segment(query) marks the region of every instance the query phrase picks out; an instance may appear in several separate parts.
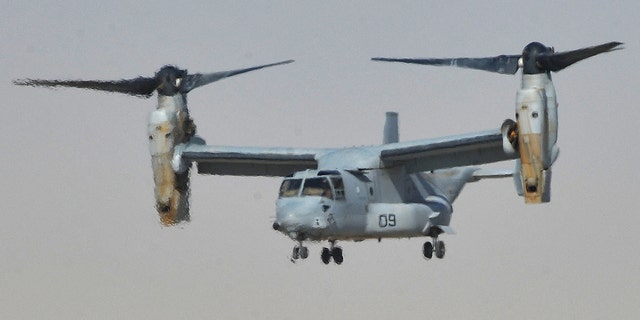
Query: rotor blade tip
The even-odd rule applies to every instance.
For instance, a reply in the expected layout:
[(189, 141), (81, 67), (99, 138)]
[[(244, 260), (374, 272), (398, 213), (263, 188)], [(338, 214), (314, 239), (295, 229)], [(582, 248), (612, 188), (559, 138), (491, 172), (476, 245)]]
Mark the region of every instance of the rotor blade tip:
[(612, 42), (613, 47), (612, 50), (619, 50), (624, 49), (623, 45), (625, 44), (622, 42)]
[(295, 62), (295, 60), (291, 59), (283, 61), (273, 63), (259, 67), (260, 68), (275, 66), (281, 65), (288, 64)]
[(295, 60), (291, 59), (287, 60), (274, 63), (267, 65), (268, 66), (275, 66), (279, 65), (288, 64), (295, 62)]
[(40, 86), (47, 86), (39, 82), (42, 80), (26, 79), (16, 79), (11, 82), (15, 85), (22, 86), (33, 86), (31, 87)]

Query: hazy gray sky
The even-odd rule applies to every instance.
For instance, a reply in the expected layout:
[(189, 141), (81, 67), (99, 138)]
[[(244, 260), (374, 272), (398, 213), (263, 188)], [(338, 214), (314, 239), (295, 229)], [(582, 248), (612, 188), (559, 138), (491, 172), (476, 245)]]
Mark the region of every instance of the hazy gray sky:
[[(361, 319), (420, 318), (457, 319), (630, 319), (638, 317), (640, 298), (638, 173), (639, 66), (640, 1), (515, 1), (491, 4), (481, 1), (267, 1), (100, 1), (1, 1), (0, 6), (0, 57), (2, 108), (0, 234), (0, 319), (170, 319), (181, 318), (254, 319)], [(343, 243), (345, 264), (324, 266), (319, 259), (320, 244), (310, 245), (310, 259), (294, 265), (287, 258), (294, 243), (271, 228), (279, 179), (192, 176), (192, 222), (175, 228), (161, 227), (154, 209), (153, 186), (146, 136), (146, 117), (157, 101), (76, 89), (52, 90), (12, 86), (12, 78), (120, 79), (151, 75), (165, 64), (174, 64), (193, 72), (213, 72), (291, 59), (296, 63), (237, 76), (191, 92), (189, 104), (200, 134), (211, 144), (319, 147), (377, 144), (381, 141), (384, 111), (399, 111), (401, 141), (498, 128), (504, 119), (512, 116), (520, 78), (474, 71), (369, 62), (372, 56), (488, 56), (517, 53), (530, 41), (540, 41), (562, 51), (613, 41), (626, 42), (624, 50), (591, 58), (554, 75), (560, 106), (559, 159), (554, 167), (552, 204), (529, 206), (516, 196), (511, 179), (470, 183), (455, 204), (452, 225), (458, 235), (444, 237), (448, 251), (444, 260), (425, 261), (421, 255), (422, 239)]]

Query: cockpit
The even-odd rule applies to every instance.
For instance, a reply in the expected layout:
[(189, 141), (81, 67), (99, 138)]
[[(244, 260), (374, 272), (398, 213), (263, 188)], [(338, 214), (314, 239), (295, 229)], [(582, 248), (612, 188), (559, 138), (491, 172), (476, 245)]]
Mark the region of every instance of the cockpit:
[(301, 172), (306, 176), (304, 177), (299, 173), (286, 177), (282, 183), (280, 189), (279, 198), (294, 197), (319, 196), (330, 199), (337, 200), (344, 199), (344, 187), (342, 178), (339, 171), (332, 171), (318, 171), (316, 175), (311, 176), (303, 173), (311, 173), (309, 172)]

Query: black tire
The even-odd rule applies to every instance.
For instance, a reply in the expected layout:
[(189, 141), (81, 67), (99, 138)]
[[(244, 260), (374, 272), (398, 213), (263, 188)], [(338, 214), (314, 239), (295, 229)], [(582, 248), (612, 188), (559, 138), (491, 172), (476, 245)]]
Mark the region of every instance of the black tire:
[(334, 247), (331, 253), (335, 263), (339, 265), (342, 264), (343, 260), (343, 255), (342, 248), (338, 247)]
[(299, 254), (300, 248), (297, 246), (296, 245), (293, 249), (292, 255), (292, 259), (295, 260), (299, 259), (300, 255)]
[(423, 254), (424, 258), (429, 259), (431, 259), (433, 255), (433, 246), (431, 242), (428, 241), (424, 243), (423, 248)]
[(321, 254), (321, 258), (322, 262), (326, 265), (331, 261), (331, 253), (329, 249), (325, 247), (322, 250)]
[(308, 258), (308, 256), (309, 252), (307, 247), (302, 246), (299, 251), (301, 260), (302, 259), (304, 259)]
[(435, 249), (435, 253), (437, 258), (441, 259), (445, 256), (446, 250), (446, 249), (445, 245), (443, 241), (437, 241), (436, 244)]

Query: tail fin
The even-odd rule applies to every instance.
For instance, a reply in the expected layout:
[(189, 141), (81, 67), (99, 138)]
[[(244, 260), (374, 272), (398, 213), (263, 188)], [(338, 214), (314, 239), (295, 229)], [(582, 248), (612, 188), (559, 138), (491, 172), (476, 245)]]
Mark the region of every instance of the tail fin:
[(383, 144), (395, 143), (399, 142), (399, 135), (398, 116), (398, 112), (386, 112), (386, 118), (384, 127), (383, 138)]

